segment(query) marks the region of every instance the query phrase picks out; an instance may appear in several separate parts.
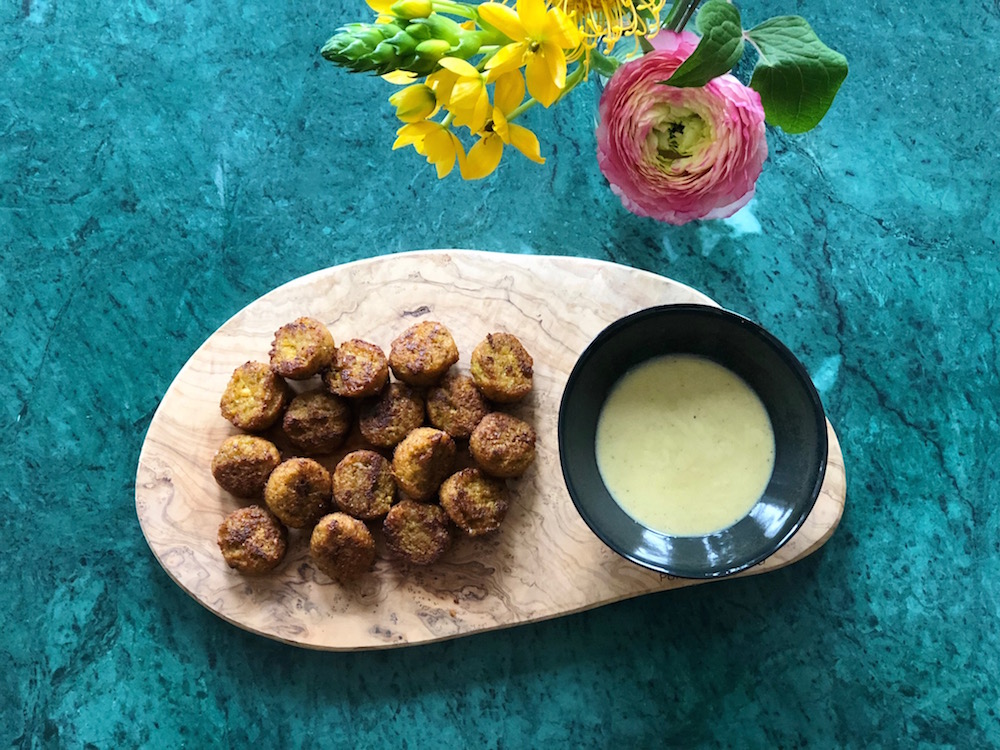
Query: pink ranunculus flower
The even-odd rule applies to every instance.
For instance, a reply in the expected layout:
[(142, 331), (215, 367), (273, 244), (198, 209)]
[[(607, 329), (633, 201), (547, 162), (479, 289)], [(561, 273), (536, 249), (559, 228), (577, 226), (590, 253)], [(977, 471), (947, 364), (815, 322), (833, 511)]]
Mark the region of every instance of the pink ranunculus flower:
[(622, 65), (608, 82), (599, 104), (600, 123), (597, 129), (597, 152), (599, 167), (626, 208), (633, 213), (678, 225), (697, 219), (728, 218), (751, 200), (767, 154), (763, 109), (759, 94), (728, 74), (713, 79), (702, 88), (678, 88), (661, 85), (697, 46), (698, 38), (694, 33), (662, 31), (651, 40), (655, 50)]

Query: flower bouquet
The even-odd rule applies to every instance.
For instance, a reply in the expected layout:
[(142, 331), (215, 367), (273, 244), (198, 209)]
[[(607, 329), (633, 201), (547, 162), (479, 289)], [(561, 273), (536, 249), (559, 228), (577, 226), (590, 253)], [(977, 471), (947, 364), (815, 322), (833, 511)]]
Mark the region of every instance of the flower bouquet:
[[(372, 22), (345, 24), (322, 48), (324, 58), (351, 71), (372, 73), (399, 87), (388, 99), (401, 123), (393, 149), (410, 146), (435, 166), (440, 179), (457, 167), (466, 180), (481, 179), (496, 170), (508, 146), (538, 164), (545, 162), (538, 136), (515, 120), (536, 104), (551, 108), (592, 74), (603, 83), (596, 140), (598, 166), (629, 211), (673, 224), (730, 216), (750, 200), (767, 155), (765, 123), (795, 134), (814, 128), (828, 110), (848, 70), (845, 57), (825, 45), (801, 16), (779, 16), (745, 30), (739, 9), (727, 0), (675, 0), (668, 9), (665, 0), (542, 0), (517, 0), (513, 6), (496, 2), (474, 4), (450, 0), (366, 0), (377, 15)], [(731, 74), (748, 49), (755, 60), (748, 85)], [(693, 18), (698, 34), (684, 29)]]

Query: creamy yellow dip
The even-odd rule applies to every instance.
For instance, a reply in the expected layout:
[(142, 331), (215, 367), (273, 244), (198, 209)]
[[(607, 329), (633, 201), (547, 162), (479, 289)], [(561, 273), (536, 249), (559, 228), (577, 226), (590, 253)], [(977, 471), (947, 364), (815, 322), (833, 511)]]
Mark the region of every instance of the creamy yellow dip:
[(690, 355), (669, 355), (646, 361), (626, 373), (613, 388), (602, 408), (596, 434), (596, 452), (599, 471), (611, 495), (627, 514), (649, 528), (677, 536), (696, 536), (724, 529), (747, 515), (765, 490), (773, 470), (775, 453), (774, 435), (766, 409), (757, 394), (736, 374), (709, 359)]

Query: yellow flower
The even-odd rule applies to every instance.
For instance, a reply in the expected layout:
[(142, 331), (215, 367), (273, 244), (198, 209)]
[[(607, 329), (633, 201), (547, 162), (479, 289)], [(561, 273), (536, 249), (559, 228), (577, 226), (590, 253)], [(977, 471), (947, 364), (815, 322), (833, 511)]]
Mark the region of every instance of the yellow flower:
[(518, 69), (501, 75), (496, 81), (494, 94), (495, 102), (490, 120), (479, 134), (479, 140), (473, 145), (464, 161), (460, 161), (460, 169), (464, 180), (480, 179), (492, 173), (500, 162), (505, 144), (512, 146), (536, 163), (544, 163), (538, 139), (528, 128), (509, 122), (508, 117), (522, 102), (525, 89), (524, 81)]
[(547, 107), (556, 101), (565, 85), (567, 62), (565, 50), (575, 51), (582, 42), (581, 33), (565, 13), (557, 8), (547, 9), (544, 0), (517, 0), (516, 11), (498, 3), (489, 2), (479, 6), (480, 17), (514, 42), (501, 47), (485, 66), (492, 78), (524, 66), (528, 90), (534, 98)]
[(405, 125), (397, 131), (397, 139), (392, 146), (393, 150), (412, 144), (416, 151), (427, 158), (428, 163), (435, 165), (439, 179), (449, 175), (457, 158), (461, 167), (465, 160), (465, 154), (460, 141), (448, 127), (440, 123), (426, 120)]
[(396, 116), (404, 122), (414, 123), (432, 116), (437, 111), (438, 106), (434, 91), (428, 86), (424, 84), (414, 84), (399, 91), (389, 97), (389, 101), (396, 109)]
[(391, 8), (395, 0), (365, 0), (368, 5), (375, 11), (380, 14), (384, 14), (391, 15)]
[(408, 71), (396, 70), (382, 75), (381, 78), (389, 83), (397, 85), (407, 85), (415, 82), (420, 77), (418, 74)]
[(445, 57), (438, 61), (442, 69), (427, 77), (428, 85), (433, 89), (438, 102), (445, 106), (454, 116), (454, 125), (465, 126), (476, 133), (484, 127), (489, 114), (490, 107), (486, 76), (468, 62), (459, 58)]
[(594, 48), (598, 41), (603, 41), (607, 52), (623, 37), (653, 36), (659, 30), (659, 17), (665, 5), (665, 0), (559, 0), (560, 7), (583, 34), (586, 48)]

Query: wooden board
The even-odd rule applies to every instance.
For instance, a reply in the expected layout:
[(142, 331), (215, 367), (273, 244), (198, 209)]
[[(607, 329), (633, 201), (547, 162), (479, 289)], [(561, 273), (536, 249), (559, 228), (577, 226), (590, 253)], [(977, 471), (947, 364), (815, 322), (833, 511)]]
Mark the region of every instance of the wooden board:
[[(606, 548), (581, 520), (565, 488), (558, 459), (557, 418), (563, 386), (579, 354), (599, 331), (620, 316), (657, 304), (692, 302), (714, 304), (700, 292), (666, 278), (620, 265), (580, 258), (514, 255), (468, 251), (427, 251), (387, 256), (326, 269), (295, 280), (263, 296), (230, 319), (197, 350), (168, 389), (152, 421), (140, 455), (136, 484), (136, 507), (142, 531), (155, 557), (177, 584), (208, 609), (237, 626), (291, 644), (325, 650), (360, 650), (411, 645), (556, 617), (632, 597), (694, 584), (637, 567)], [(274, 330), (303, 314), (325, 321), (337, 341), (358, 336), (387, 348), (394, 337), (418, 319), (437, 319), (450, 328), (462, 353), (457, 369), (467, 371), (471, 350), (489, 331), (515, 332), (535, 358), (535, 392), (512, 411), (535, 425), (539, 435), (537, 461), (526, 476), (512, 483), (512, 507), (500, 532), (486, 539), (458, 541), (438, 564), (409, 570), (381, 555), (373, 572), (359, 583), (345, 589), (314, 569), (308, 558), (308, 536), (292, 531), (288, 558), (269, 577), (247, 578), (227, 568), (216, 545), (216, 529), (226, 514), (243, 504), (217, 487), (210, 473), (210, 460), (221, 441), (237, 431), (220, 416), (218, 402), (233, 369), (249, 359), (266, 360)], [(822, 493), (804, 526), (783, 549), (742, 576), (763, 573), (795, 562), (819, 548), (834, 531), (842, 515), (846, 494), (845, 470), (839, 445), (831, 426), (829, 463)]]

